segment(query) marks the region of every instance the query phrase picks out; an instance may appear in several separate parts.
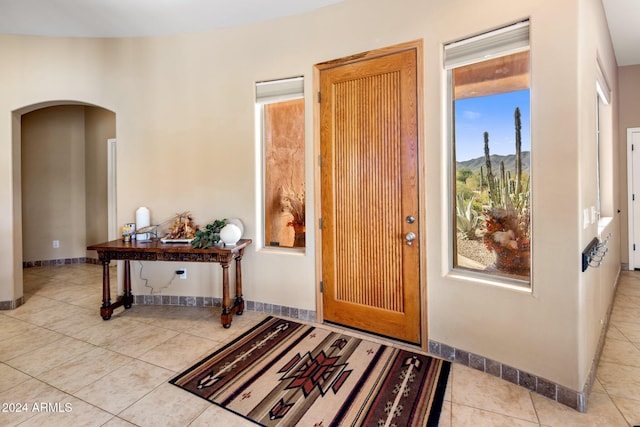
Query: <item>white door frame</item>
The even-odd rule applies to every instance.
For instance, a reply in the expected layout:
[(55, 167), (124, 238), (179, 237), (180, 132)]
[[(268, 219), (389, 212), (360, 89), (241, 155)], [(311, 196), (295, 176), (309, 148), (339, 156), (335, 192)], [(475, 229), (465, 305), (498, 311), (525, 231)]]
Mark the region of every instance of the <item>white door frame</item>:
[[(108, 215), (107, 219), (108, 227), (108, 241), (117, 239), (120, 236), (117, 223), (117, 138), (109, 138), (107, 141), (107, 177)], [(122, 261), (117, 261), (117, 275), (117, 295), (123, 295), (123, 268), (121, 268)]]
[(113, 240), (118, 237), (117, 216), (117, 187), (116, 164), (116, 144), (117, 140), (115, 138), (107, 139), (107, 174), (108, 196), (108, 240)]
[[(633, 134), (636, 133), (640, 134), (640, 127), (627, 129), (627, 193), (628, 207), (627, 211), (628, 221), (628, 258), (629, 270), (633, 270), (636, 268), (640, 268), (640, 264), (635, 262), (634, 250), (634, 246), (636, 242), (635, 233), (636, 224), (634, 220), (635, 214), (634, 185), (634, 158), (634, 151), (640, 150), (640, 145), (636, 147), (633, 147)], [(636, 165), (637, 169), (636, 173), (640, 173), (640, 164)], [(640, 200), (640, 187), (636, 190), (638, 193), (638, 197)], [(636, 225), (640, 228), (640, 223)], [(640, 247), (638, 249), (640, 252)]]

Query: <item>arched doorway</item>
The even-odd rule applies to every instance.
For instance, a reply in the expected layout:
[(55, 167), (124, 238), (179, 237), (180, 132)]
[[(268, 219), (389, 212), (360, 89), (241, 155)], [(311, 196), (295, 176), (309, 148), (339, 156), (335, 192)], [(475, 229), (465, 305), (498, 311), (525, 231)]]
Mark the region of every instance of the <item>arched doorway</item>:
[[(20, 269), (30, 266), (85, 262), (87, 245), (108, 239), (113, 232), (109, 230), (111, 206), (115, 204), (115, 179), (115, 168), (110, 169), (115, 139), (116, 120), (115, 113), (97, 106), (79, 102), (59, 101), (31, 105), (13, 112), (14, 180), (13, 194), (14, 208), (14, 258)], [(23, 296), (23, 289), (18, 285), (22, 278), (21, 270), (16, 276), (15, 296)], [(19, 306), (22, 298), (15, 300)]]

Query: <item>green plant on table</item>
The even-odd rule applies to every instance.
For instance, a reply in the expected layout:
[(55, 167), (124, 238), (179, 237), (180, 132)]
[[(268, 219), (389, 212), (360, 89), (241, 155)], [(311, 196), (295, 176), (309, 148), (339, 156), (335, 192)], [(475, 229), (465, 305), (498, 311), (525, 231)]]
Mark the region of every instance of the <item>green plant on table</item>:
[(203, 228), (200, 229), (195, 232), (195, 236), (191, 243), (193, 248), (200, 248), (205, 249), (210, 247), (216, 244), (220, 241), (220, 231), (227, 223), (223, 220), (214, 220), (213, 222), (208, 224)]

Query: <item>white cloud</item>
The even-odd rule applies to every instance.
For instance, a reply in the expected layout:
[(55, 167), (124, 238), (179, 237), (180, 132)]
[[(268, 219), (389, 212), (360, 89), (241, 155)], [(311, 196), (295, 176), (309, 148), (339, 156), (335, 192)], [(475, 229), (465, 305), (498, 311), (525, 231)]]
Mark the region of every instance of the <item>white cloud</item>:
[(462, 113), (464, 118), (470, 120), (475, 120), (480, 118), (481, 117), (481, 113), (469, 110), (466, 110)]

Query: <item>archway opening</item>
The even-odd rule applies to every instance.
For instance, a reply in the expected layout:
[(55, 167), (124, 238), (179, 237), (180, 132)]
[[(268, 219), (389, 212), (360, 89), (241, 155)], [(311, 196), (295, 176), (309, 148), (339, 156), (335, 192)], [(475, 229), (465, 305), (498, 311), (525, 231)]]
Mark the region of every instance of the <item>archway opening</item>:
[(31, 105), (13, 112), (13, 170), (14, 242), (15, 278), (14, 283), (15, 307), (24, 301), (23, 294), (29, 291), (22, 285), (22, 269), (35, 266), (90, 262), (86, 249), (87, 245), (107, 240), (110, 236), (109, 224), (113, 222), (111, 205), (115, 204), (114, 171), (110, 164), (116, 133), (116, 116), (114, 112), (95, 105), (71, 101), (55, 101)]

